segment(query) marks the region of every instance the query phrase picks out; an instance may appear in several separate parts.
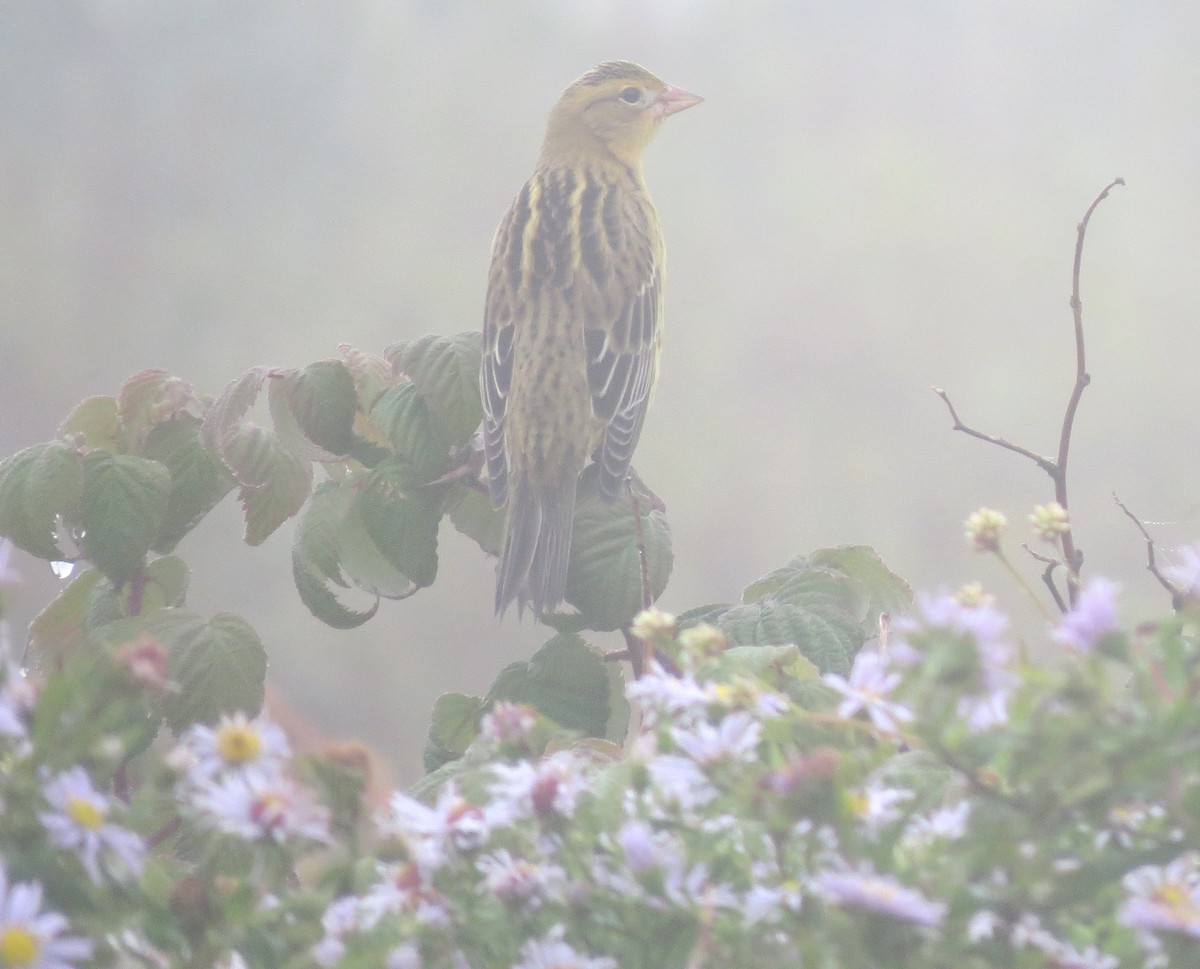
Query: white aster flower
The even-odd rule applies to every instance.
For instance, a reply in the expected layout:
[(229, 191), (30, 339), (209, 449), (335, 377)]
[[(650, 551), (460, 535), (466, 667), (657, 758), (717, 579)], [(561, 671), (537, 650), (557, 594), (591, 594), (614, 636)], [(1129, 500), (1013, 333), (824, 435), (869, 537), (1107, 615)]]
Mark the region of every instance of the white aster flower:
[(218, 829), (249, 841), (270, 840), (281, 843), (293, 838), (301, 838), (321, 842), (330, 841), (328, 810), (316, 801), (311, 792), (285, 776), (258, 772), (236, 772), (207, 783), (196, 790), (188, 799), (203, 818)]
[(0, 863), (0, 966), (27, 969), (72, 969), (91, 959), (93, 946), (89, 939), (62, 935), (68, 927), (67, 919), (55, 911), (42, 911), (42, 886), (35, 882), (16, 883), (10, 886), (5, 868)]
[(845, 697), (838, 707), (838, 716), (851, 719), (861, 711), (866, 712), (877, 729), (886, 733), (898, 732), (901, 723), (913, 720), (914, 714), (905, 706), (890, 699), (890, 694), (901, 681), (901, 675), (889, 668), (886, 657), (874, 651), (860, 651), (855, 659), (848, 679), (832, 672), (823, 676), (824, 682)]
[(477, 849), (485, 843), (490, 832), (490, 820), (483, 810), (465, 799), (452, 782), (439, 790), (436, 802), (431, 806), (400, 792), (394, 792), (387, 812), (377, 819), (377, 826), (384, 836), (394, 838), (403, 844), (409, 856), (416, 861), (425, 875), (441, 868), (452, 855)]
[(542, 818), (555, 817), (569, 819), (574, 815), (579, 794), (585, 789), (584, 762), (569, 751), (563, 750), (536, 762), (524, 761), (513, 764), (493, 763), (490, 770), (496, 779), (488, 789), (493, 799), (488, 812), (495, 814), (497, 825), (507, 825), (524, 818), (537, 817)]
[(1200, 857), (1193, 853), (1187, 853), (1164, 867), (1144, 866), (1126, 875), (1122, 882), (1128, 896), (1118, 912), (1119, 920), (1129, 926), (1151, 932), (1166, 932), (1200, 938)]
[(902, 805), (914, 797), (913, 791), (904, 789), (892, 788), (874, 781), (861, 792), (852, 796), (851, 801), (856, 813), (863, 822), (869, 832), (877, 833), (900, 818)]
[(226, 774), (279, 774), (290, 755), (290, 747), (283, 730), (265, 717), (249, 718), (241, 711), (230, 715), (223, 715), (215, 726), (195, 724), (187, 729), (180, 738), (179, 750), (173, 755), (173, 762), (187, 769), (187, 783), (198, 786)]
[(521, 948), (518, 963), (511, 969), (617, 969), (618, 963), (610, 957), (595, 957), (581, 953), (564, 940), (565, 928), (560, 924), (554, 926), (544, 937), (527, 941)]
[(762, 725), (748, 713), (740, 711), (727, 714), (716, 726), (704, 721), (700, 721), (690, 726), (678, 726), (671, 729), (671, 737), (681, 751), (702, 766), (709, 766), (727, 761), (751, 762), (757, 759), (757, 750), (761, 735)]
[(952, 841), (960, 839), (965, 833), (971, 809), (970, 801), (964, 799), (951, 806), (940, 808), (927, 815), (917, 817), (912, 820), (907, 835), (922, 843), (929, 843), (937, 840)]
[(947, 910), (945, 903), (929, 899), (917, 890), (907, 887), (891, 877), (877, 874), (867, 869), (846, 869), (821, 872), (812, 879), (812, 889), (830, 904), (872, 911), (902, 921), (932, 928), (940, 923)]
[(482, 876), (481, 887), (485, 896), (493, 896), (505, 903), (519, 906), (530, 912), (539, 910), (545, 903), (562, 897), (567, 883), (567, 873), (560, 866), (547, 862), (535, 862), (522, 858), (514, 857), (508, 850), (502, 850), (483, 856), (476, 861), (476, 867)]
[(645, 766), (650, 778), (650, 794), (652, 806), (667, 817), (676, 812), (687, 818), (693, 817), (697, 808), (714, 800), (719, 792), (693, 759), (675, 755), (659, 755), (646, 761)]
[(39, 813), (38, 817), (55, 846), (75, 853), (89, 876), (96, 884), (101, 882), (101, 859), (103, 855), (104, 865), (112, 874), (114, 866), (120, 874), (141, 875), (146, 852), (145, 844), (139, 835), (108, 820), (112, 805), (108, 797), (95, 789), (85, 770), (77, 766), (48, 779), (43, 788), (43, 794), (53, 810)]

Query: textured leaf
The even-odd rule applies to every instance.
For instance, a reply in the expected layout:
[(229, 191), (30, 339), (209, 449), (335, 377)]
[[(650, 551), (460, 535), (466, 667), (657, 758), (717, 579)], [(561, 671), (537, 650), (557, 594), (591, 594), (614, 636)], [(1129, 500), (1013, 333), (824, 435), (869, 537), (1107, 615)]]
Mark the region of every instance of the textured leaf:
[(160, 369), (147, 369), (126, 379), (118, 395), (118, 437), (122, 450), (129, 452), (140, 451), (142, 444), (154, 426), (161, 422), (173, 420), (195, 399), (192, 388), (187, 382)]
[(473, 488), (463, 488), (459, 497), (450, 506), (448, 514), (451, 522), (458, 531), (475, 541), (485, 553), (498, 555), (503, 538), (504, 518), (504, 510), (493, 508), (489, 496)]
[(814, 566), (838, 569), (859, 587), (864, 604), (863, 620), (873, 627), (881, 613), (897, 613), (906, 610), (912, 602), (912, 590), (908, 583), (894, 573), (883, 564), (877, 552), (872, 547), (847, 545), (815, 551), (810, 558)]
[(450, 447), (439, 421), (435, 418), (425, 400), (417, 391), (414, 382), (406, 381), (388, 389), (384, 392), (371, 410), (371, 418), (396, 453), (404, 457), (411, 466), (417, 479), (424, 482), (433, 480), (445, 472)]
[[(590, 628), (602, 631), (614, 630), (628, 623), (643, 608), (642, 567), (637, 545), (639, 536), (630, 500), (607, 502), (599, 495), (597, 467), (592, 464), (581, 477), (578, 491), (566, 599), (585, 617)], [(665, 589), (673, 563), (670, 529), (663, 513), (651, 507), (649, 495), (642, 493), (638, 497), (641, 510), (641, 537), (644, 543), (651, 602), (657, 599)]]
[(66, 558), (55, 538), (59, 515), (68, 520), (77, 520), (84, 486), (84, 471), (82, 459), (70, 442), (56, 440), (27, 448), (0, 462), (0, 535), (9, 539), (18, 547), (35, 556), (52, 561)]
[(874, 550), (866, 546), (843, 546), (818, 550), (808, 556), (796, 556), (785, 565), (752, 584), (744, 592), (743, 601), (747, 603), (771, 599), (790, 602), (827, 614), (837, 612), (853, 618), (868, 634), (874, 630), (880, 613), (904, 610), (912, 599), (908, 584), (885, 567)]
[(481, 355), (481, 335), (476, 330), (451, 336), (429, 335), (421, 338), (392, 345), (384, 352), (395, 371), (407, 375), (441, 423), (443, 431), (451, 444), (462, 445), (469, 441), (482, 420), (482, 407), (479, 394), (479, 378)]
[(704, 623), (716, 625), (720, 616), (733, 607), (729, 604), (711, 604), (691, 609), (677, 615), (676, 620), (677, 627), (680, 631)]
[(34, 669), (51, 670), (59, 668), (66, 659), (77, 651), (85, 634), (84, 617), (93, 589), (103, 578), (99, 570), (87, 569), (79, 573), (31, 623), (29, 630), (25, 663)]
[(435, 580), (437, 569), (437, 536), (440, 514), (438, 507), (404, 462), (393, 459), (382, 464), (367, 475), (357, 499), (356, 505), (363, 527), (387, 562), (419, 587), (428, 586)]
[(168, 653), (168, 677), (180, 686), (178, 693), (168, 695), (164, 703), (164, 714), (171, 728), (178, 732), (197, 722), (212, 723), (223, 713), (241, 711), (253, 716), (261, 709), (265, 680), (266, 654), (254, 630), (240, 617), (221, 613), (208, 620), (186, 610), (162, 610), (142, 619), (141, 630), (152, 636)]
[(252, 546), (260, 544), (288, 519), (301, 509), (312, 488), (313, 472), (311, 463), (286, 452), (272, 433), (256, 426), (247, 425), (242, 428), (229, 452), (237, 466), (245, 471), (254, 484), (245, 483), (239, 488), (238, 496), (243, 508), (245, 524), (244, 540)]
[(240, 484), (257, 484), (255, 480), (229, 456), (227, 452), (243, 427), (243, 419), (253, 405), (263, 384), (271, 371), (265, 367), (254, 367), (230, 383), (208, 409), (200, 433), (201, 440), (206, 448), (225, 464)]
[(141, 565), (161, 527), (167, 507), (171, 485), (170, 472), (159, 462), (131, 455), (116, 455), (95, 450), (84, 458), (85, 479), (80, 518), (83, 534), (82, 551), (116, 586), (128, 579)]
[[(183, 606), (190, 579), (190, 571), (185, 562), (176, 556), (168, 555), (154, 560), (145, 567), (139, 595), (140, 601), (137, 611), (143, 615), (162, 608)], [(130, 611), (130, 590), (126, 589), (124, 595), (126, 611)]]
[(604, 663), (609, 685), (609, 715), (603, 736), (608, 740), (619, 745), (624, 743), (629, 730), (632, 710), (625, 693), (625, 683), (620, 664), (613, 662)]
[(234, 486), (234, 482), (225, 467), (200, 442), (201, 419), (184, 413), (174, 420), (158, 424), (148, 434), (143, 449), (143, 455), (164, 465), (170, 473), (171, 488), (161, 527), (153, 545), (154, 550), (164, 554), (172, 551), (178, 543)]
[(512, 663), (500, 673), (485, 699), (486, 708), (499, 700), (532, 705), (543, 714), (568, 729), (578, 730), (589, 736), (606, 737), (610, 714), (610, 681), (604, 662), (578, 635), (560, 634), (552, 638), (526, 663)]
[(347, 629), (361, 625), (373, 616), (378, 608), (378, 597), (373, 607), (364, 612), (351, 610), (338, 599), (330, 586), (349, 587), (340, 565), (342, 532), (345, 519), (352, 506), (354, 491), (335, 482), (326, 482), (317, 487), (298, 525), (292, 555), (294, 579), (302, 601), (314, 616), (334, 628)]
[(823, 672), (848, 673), (852, 656), (861, 648), (863, 638), (859, 625), (848, 618), (825, 617), (788, 603), (762, 602), (732, 607), (717, 619), (717, 623), (733, 645), (756, 646), (782, 646), (793, 644)]
[(359, 411), (369, 412), (382, 393), (395, 382), (395, 378), (391, 366), (385, 358), (379, 355), (361, 351), (346, 344), (341, 344), (338, 349), (354, 382), (359, 402)]
[(80, 434), (87, 448), (117, 451), (117, 434), (118, 426), (117, 413), (118, 403), (116, 397), (106, 396), (94, 396), (86, 399), (75, 406), (59, 428), (59, 437), (70, 438)]
[(309, 460), (328, 461), (349, 453), (354, 447), (353, 427), (358, 407), (358, 399), (353, 378), (344, 363), (334, 360), (318, 361), (300, 371), (276, 372), (270, 382), (268, 397), (276, 432), (284, 446), (298, 456)]
[(458, 693), (448, 693), (439, 697), (435, 704), (423, 759), (426, 771), (432, 771), (462, 756), (479, 731), (479, 724), (485, 706), (480, 698)]

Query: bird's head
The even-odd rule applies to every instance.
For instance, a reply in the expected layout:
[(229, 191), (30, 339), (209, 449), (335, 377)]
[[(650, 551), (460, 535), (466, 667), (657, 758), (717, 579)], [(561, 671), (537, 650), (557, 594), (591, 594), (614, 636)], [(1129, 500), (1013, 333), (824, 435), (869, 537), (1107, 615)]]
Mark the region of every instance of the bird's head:
[(644, 149), (658, 129), (664, 118), (701, 102), (703, 98), (666, 83), (642, 67), (627, 61), (604, 62), (575, 81), (566, 89), (550, 115), (542, 156), (543, 160), (584, 156), (606, 149), (623, 162), (637, 166)]

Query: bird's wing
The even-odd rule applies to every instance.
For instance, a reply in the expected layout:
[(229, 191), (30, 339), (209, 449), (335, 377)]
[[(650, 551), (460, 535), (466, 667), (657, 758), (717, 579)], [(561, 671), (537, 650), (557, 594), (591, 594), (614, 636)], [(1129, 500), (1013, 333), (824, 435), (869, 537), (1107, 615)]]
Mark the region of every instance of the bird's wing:
[[(514, 240), (514, 230), (530, 217), (528, 185), (517, 198), (498, 228), (494, 242), (484, 316), (481, 373), (481, 398), (484, 415), (484, 442), (489, 491), (494, 508), (503, 507), (507, 500), (507, 459), (505, 447), (505, 419), (513, 369), (514, 326), (513, 321), (513, 292), (519, 286), (520, 268), (519, 262), (520, 234)], [(513, 252), (517, 254), (517, 266), (511, 265)]]
[(600, 487), (603, 495), (611, 500), (620, 494), (642, 429), (657, 371), (661, 336), (662, 277), (661, 266), (653, 239), (641, 233), (632, 233), (625, 239), (625, 250), (614, 259), (613, 291), (622, 294), (612, 319), (584, 329), (588, 379), (594, 415), (606, 425), (596, 457), (600, 472)]

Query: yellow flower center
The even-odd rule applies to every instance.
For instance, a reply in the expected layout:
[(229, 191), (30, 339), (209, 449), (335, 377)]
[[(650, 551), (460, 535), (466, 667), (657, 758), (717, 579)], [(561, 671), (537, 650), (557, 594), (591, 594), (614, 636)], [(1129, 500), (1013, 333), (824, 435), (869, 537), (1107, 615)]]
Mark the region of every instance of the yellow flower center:
[(0, 929), (0, 965), (7, 967), (21, 967), (34, 965), (37, 961), (40, 951), (39, 940), (25, 927), (9, 925)]
[(71, 797), (67, 800), (65, 809), (68, 816), (81, 827), (94, 831), (100, 828), (104, 821), (103, 811), (93, 802), (83, 798)]
[(1154, 894), (1155, 899), (1176, 916), (1184, 917), (1190, 920), (1195, 920), (1200, 913), (1189, 892), (1182, 886), (1171, 882), (1167, 882), (1158, 887)]
[(225, 762), (232, 764), (245, 764), (258, 758), (262, 749), (262, 740), (257, 731), (247, 725), (229, 724), (221, 729), (217, 736), (217, 751)]

